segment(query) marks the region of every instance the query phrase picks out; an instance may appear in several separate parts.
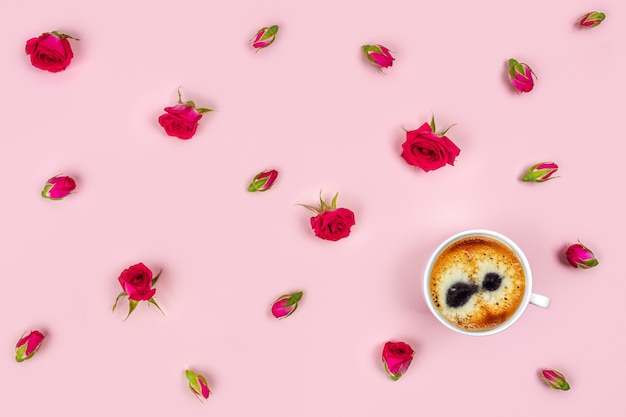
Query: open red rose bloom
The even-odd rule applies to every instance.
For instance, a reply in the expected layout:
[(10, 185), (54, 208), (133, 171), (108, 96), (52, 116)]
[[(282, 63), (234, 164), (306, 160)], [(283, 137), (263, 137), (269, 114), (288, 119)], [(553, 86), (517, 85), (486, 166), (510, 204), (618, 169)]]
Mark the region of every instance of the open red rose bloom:
[(127, 293), (130, 300), (139, 301), (148, 300), (152, 298), (156, 292), (156, 289), (152, 288), (152, 271), (142, 263), (141, 263), (130, 266), (122, 272), (118, 279), (124, 291)]
[(460, 154), (460, 149), (448, 138), (444, 135), (440, 136), (434, 133), (429, 123), (425, 123), (416, 130), (406, 131), (406, 139), (402, 146), (402, 151), (401, 155), (409, 165), (415, 166), (420, 168), (426, 172), (440, 168), (447, 164), (454, 165), (455, 158)]

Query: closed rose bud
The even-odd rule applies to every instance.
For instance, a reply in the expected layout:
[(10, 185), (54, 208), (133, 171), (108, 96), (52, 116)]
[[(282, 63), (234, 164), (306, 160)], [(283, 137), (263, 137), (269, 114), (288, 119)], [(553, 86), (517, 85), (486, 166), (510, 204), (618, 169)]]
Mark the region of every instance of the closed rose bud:
[(565, 252), (565, 256), (568, 262), (571, 266), (575, 268), (588, 269), (597, 266), (599, 263), (592, 251), (590, 249), (579, 243), (580, 244), (574, 244), (569, 246)]
[(68, 176), (55, 176), (47, 181), (41, 193), (42, 197), (47, 198), (53, 200), (60, 200), (68, 195), (76, 188), (76, 184), (74, 179)]
[(382, 359), (387, 373), (392, 380), (396, 381), (407, 371), (413, 359), (414, 351), (408, 343), (400, 342), (387, 342), (384, 346), (382, 354)]
[(555, 389), (560, 390), (566, 391), (570, 389), (569, 385), (566, 381), (564, 376), (559, 372), (549, 369), (541, 369), (540, 374), (541, 378), (551, 387)]
[(529, 168), (526, 174), (522, 177), (522, 181), (527, 182), (544, 182), (557, 177), (553, 177), (553, 175), (558, 169), (558, 165), (552, 162), (545, 162), (536, 164)]
[(206, 379), (203, 375), (198, 374), (190, 370), (185, 370), (185, 376), (189, 383), (189, 388), (196, 397), (202, 401), (201, 397), (205, 399), (208, 399), (211, 393)]
[(583, 28), (591, 28), (600, 25), (605, 18), (606, 17), (605, 13), (593, 11), (581, 16), (578, 21), (578, 25)]
[(377, 69), (381, 70), (383, 68), (387, 68), (392, 66), (395, 59), (391, 54), (389, 49), (381, 45), (363, 45), (362, 49), (368, 61), (379, 68)]
[(15, 358), (17, 362), (22, 362), (25, 360), (29, 359), (36, 353), (45, 337), (41, 332), (35, 330), (24, 336), (16, 343), (16, 354)]
[(303, 292), (301, 291), (296, 293), (284, 295), (278, 298), (273, 304), (271, 310), (274, 317), (281, 319), (288, 317), (297, 309), (298, 303), (303, 296)]
[(275, 25), (263, 28), (258, 31), (253, 39), (250, 40), (250, 42), (255, 49), (259, 50), (264, 48), (270, 45), (275, 41), (277, 33), (279, 29), (279, 25)]
[(256, 175), (253, 179), (251, 183), (248, 188), (248, 192), (254, 192), (259, 191), (261, 192), (269, 190), (277, 179), (278, 173), (276, 170), (273, 169), (269, 171), (264, 171)]
[(509, 59), (508, 63), (509, 67), (509, 73), (508, 71), (509, 80), (512, 86), (519, 92), (530, 92), (534, 86), (534, 82), (533, 78), (534, 74), (532, 70), (528, 65), (524, 63), (520, 63), (514, 59)]

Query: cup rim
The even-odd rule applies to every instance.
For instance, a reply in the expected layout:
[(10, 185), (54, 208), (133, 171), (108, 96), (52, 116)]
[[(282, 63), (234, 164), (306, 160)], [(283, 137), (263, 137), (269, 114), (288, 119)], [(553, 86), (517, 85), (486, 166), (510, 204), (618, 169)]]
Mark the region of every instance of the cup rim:
[[(427, 306), (433, 315), (443, 324), (450, 329), (462, 334), (474, 336), (486, 336), (496, 334), (501, 332), (513, 325), (522, 315), (529, 303), (532, 292), (532, 274), (530, 265), (524, 253), (514, 241), (501, 233), (486, 229), (470, 229), (455, 234), (449, 237), (439, 244), (429, 257), (425, 267), (422, 279), (423, 283), (422, 289)], [(430, 276), (434, 262), (443, 251), (452, 243), (459, 240), (471, 236), (485, 236), (498, 240), (510, 248), (519, 259), (522, 264), (526, 278), (525, 291), (521, 302), (514, 314), (501, 324), (494, 328), (480, 331), (473, 331), (459, 328), (450, 323), (435, 307), (430, 296)]]

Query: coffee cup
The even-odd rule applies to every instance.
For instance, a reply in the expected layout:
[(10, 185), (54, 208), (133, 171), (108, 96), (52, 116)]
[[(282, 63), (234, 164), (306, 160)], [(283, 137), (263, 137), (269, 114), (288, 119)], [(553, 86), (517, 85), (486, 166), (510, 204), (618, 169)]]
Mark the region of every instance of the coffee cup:
[(530, 265), (522, 250), (509, 238), (501, 234), (490, 230), (474, 229), (455, 234), (441, 243), (428, 259), (423, 276), (423, 289), (427, 305), (435, 317), (448, 328), (460, 333), (475, 336), (484, 336), (498, 333), (508, 328), (519, 319), (529, 303), (545, 308), (550, 304), (550, 298), (532, 292), (532, 275)]

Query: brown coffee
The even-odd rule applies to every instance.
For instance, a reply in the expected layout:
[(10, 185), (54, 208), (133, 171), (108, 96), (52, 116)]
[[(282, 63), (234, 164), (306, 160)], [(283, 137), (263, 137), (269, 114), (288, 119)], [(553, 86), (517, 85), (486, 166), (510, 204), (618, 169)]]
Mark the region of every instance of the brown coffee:
[(433, 303), (441, 315), (451, 324), (464, 330), (481, 331), (492, 329), (507, 321), (518, 309), (524, 296), (526, 280), (523, 265), (513, 250), (499, 240), (485, 236), (469, 236), (455, 241), (445, 248), (434, 262), (430, 277), (430, 293)]

